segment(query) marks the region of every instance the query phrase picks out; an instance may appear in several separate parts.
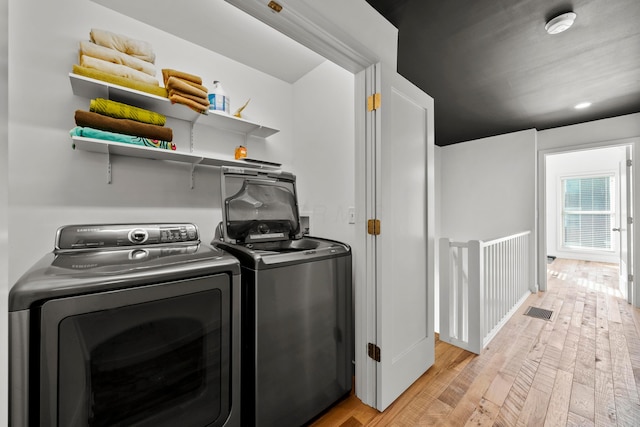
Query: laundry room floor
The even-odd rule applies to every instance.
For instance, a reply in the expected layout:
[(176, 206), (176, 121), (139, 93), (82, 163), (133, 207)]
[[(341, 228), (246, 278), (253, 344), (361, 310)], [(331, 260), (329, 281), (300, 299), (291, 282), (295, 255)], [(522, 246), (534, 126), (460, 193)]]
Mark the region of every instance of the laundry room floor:
[[(610, 425), (633, 426), (640, 418), (640, 311), (619, 297), (617, 265), (593, 262), (556, 259), (548, 267), (548, 291), (530, 296), (479, 356), (437, 340), (435, 364), (382, 413), (364, 404), (353, 395), (342, 401), (314, 423), (313, 427), (406, 426), (513, 426), (517, 425), (558, 426), (572, 425), (601, 426)], [(523, 315), (530, 306), (553, 311), (550, 321)]]

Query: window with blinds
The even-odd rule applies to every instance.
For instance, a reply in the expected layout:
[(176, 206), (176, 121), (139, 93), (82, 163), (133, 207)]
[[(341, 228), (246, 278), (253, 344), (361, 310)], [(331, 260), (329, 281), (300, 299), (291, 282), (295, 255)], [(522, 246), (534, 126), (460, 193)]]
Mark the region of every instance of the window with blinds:
[(612, 191), (614, 187), (614, 176), (597, 176), (591, 177), (562, 178), (562, 195), (563, 203), (562, 220), (563, 228), (562, 232), (563, 240), (563, 246), (567, 248), (578, 249), (612, 250), (612, 229), (615, 219), (615, 211)]

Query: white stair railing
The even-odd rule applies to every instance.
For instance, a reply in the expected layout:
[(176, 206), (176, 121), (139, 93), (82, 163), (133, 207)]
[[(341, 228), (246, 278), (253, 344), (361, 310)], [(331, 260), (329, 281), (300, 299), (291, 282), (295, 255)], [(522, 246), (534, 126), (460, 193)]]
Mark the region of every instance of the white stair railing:
[(439, 250), (440, 268), (440, 339), (444, 341), (478, 354), (483, 349), (530, 294), (530, 265), (529, 250), (530, 230), (487, 242), (472, 240), (465, 243), (452, 241), (447, 238), (441, 238)]

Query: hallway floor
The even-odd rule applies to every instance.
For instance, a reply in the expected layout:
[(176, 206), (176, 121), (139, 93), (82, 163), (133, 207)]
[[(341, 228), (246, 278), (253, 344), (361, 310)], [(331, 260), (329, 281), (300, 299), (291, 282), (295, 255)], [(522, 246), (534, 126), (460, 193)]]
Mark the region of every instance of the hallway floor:
[[(640, 426), (640, 311), (620, 298), (617, 265), (591, 262), (556, 259), (548, 268), (548, 291), (530, 296), (479, 356), (437, 340), (435, 364), (381, 414), (352, 395), (339, 403), (315, 422), (313, 427), (404, 426), (432, 426), (437, 425), (460, 426), (562, 426), (569, 425), (592, 426)], [(543, 320), (522, 315), (529, 306), (553, 310), (551, 320)]]

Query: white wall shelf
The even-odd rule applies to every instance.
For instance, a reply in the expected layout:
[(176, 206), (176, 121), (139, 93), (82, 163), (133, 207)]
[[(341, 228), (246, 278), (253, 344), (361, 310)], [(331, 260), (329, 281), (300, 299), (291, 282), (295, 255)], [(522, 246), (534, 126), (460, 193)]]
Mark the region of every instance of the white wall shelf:
[(244, 134), (248, 136), (253, 136), (261, 138), (266, 138), (280, 131), (276, 129), (270, 128), (247, 120), (234, 117), (224, 113), (213, 111), (209, 111), (208, 114), (199, 116), (196, 122), (206, 125), (233, 132)]
[(200, 162), (202, 157), (195, 154), (143, 146), (111, 141), (83, 137), (73, 136), (73, 148), (85, 151), (107, 154), (114, 154), (124, 156), (144, 158), (149, 159), (173, 161), (178, 162), (196, 164)]
[(73, 136), (73, 148), (85, 151), (107, 154), (112, 154), (125, 156), (185, 163), (194, 164), (199, 164), (207, 166), (232, 166), (244, 168), (265, 169), (274, 170), (279, 167), (266, 164), (255, 163), (247, 161), (221, 158), (210, 156), (206, 154), (193, 152), (189, 153), (182, 152), (118, 142), (83, 137)]
[[(166, 116), (190, 122), (192, 125), (196, 123), (230, 132), (243, 134), (246, 138), (253, 136), (260, 138), (265, 138), (280, 131), (250, 121), (234, 117), (224, 113), (210, 111), (206, 114), (200, 114), (183, 105), (173, 104), (166, 98), (83, 76), (69, 72), (70, 81), (74, 95), (91, 99), (96, 98), (102, 98), (124, 103), (157, 112)], [(193, 148), (193, 140), (189, 141), (193, 151), (188, 153), (97, 139), (81, 137), (72, 137), (73, 143), (73, 148), (86, 151), (107, 154), (107, 182), (111, 184), (111, 154), (150, 159), (187, 163), (191, 164), (191, 188), (194, 188), (194, 170), (196, 165), (215, 166), (213, 167), (225, 166), (246, 167), (272, 170), (279, 169), (279, 166), (215, 157), (195, 152)]]
[(200, 114), (183, 105), (170, 103), (169, 99), (106, 82), (71, 73), (69, 73), (73, 94), (87, 98), (105, 98), (157, 112), (166, 116), (246, 135), (265, 138), (280, 131), (243, 119), (238, 118), (224, 113), (210, 111), (206, 114)]

